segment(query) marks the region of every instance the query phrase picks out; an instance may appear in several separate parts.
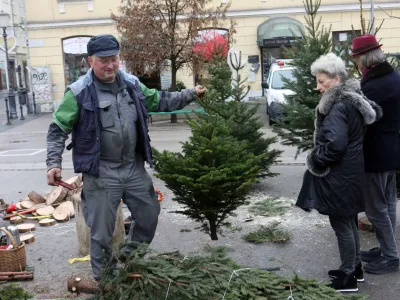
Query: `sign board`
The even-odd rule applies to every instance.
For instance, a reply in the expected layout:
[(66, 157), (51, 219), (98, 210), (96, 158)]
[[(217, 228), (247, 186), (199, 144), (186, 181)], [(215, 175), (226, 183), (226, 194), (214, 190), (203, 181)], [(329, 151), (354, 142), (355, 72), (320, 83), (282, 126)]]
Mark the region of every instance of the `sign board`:
[(263, 47), (270, 48), (274, 48), (284, 46), (291, 46), (292, 42), (296, 40), (296, 37), (280, 37), (282, 38), (264, 39), (263, 42)]
[(252, 56), (248, 56), (248, 62), (253, 64), (254, 63), (259, 63), (259, 55), (250, 55)]
[(73, 54), (86, 54), (87, 52), (87, 44), (91, 38), (92, 37), (73, 37), (75, 38), (71, 38), (63, 40), (63, 49), (64, 53)]
[(252, 83), (256, 82), (256, 73), (250, 71), (249, 73), (248, 71), (248, 82), (252, 82)]

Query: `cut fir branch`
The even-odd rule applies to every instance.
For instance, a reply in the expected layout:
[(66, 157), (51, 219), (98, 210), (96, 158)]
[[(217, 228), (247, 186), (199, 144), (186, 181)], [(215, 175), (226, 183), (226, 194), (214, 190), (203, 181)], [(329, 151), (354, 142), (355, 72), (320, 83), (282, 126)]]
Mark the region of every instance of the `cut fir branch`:
[[(117, 277), (102, 280), (101, 284), (102, 292), (94, 296), (90, 300), (113, 300), (117, 299), (128, 300), (187, 299), (200, 300), (214, 300), (221, 299), (225, 293), (225, 300), (237, 300), (286, 299), (291, 294), (288, 286), (292, 286), (293, 298), (301, 300), (309, 299), (328, 300), (366, 300), (365, 295), (344, 295), (314, 280), (301, 278), (297, 276), (293, 278), (285, 278), (270, 272), (253, 268), (247, 268), (239, 265), (227, 256), (226, 249), (221, 247), (216, 247), (208, 253), (183, 255), (177, 252), (157, 254), (146, 248), (140, 248), (129, 257), (124, 267), (119, 269)], [(131, 273), (139, 275), (132, 278)]]

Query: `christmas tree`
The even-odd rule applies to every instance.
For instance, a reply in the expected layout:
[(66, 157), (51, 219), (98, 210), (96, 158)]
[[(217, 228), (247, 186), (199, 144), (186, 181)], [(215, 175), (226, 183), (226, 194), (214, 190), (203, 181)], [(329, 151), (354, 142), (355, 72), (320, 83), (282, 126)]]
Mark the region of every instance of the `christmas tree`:
[(228, 65), (224, 56), (215, 55), (208, 68), (208, 72), (209, 76), (206, 82), (208, 90), (209, 91), (205, 97), (198, 100), (201, 106), (211, 113), (216, 114), (229, 121), (232, 136), (241, 141), (245, 141), (248, 145), (250, 151), (257, 156), (262, 155), (260, 172), (257, 177), (264, 177), (277, 175), (270, 171), (270, 166), (277, 161), (281, 151), (274, 149), (270, 149), (271, 144), (276, 143), (276, 138), (265, 138), (261, 129), (264, 125), (262, 120), (257, 115), (259, 105), (253, 105), (243, 102), (249, 91), (249, 87), (245, 84), (246, 80), (242, 80), (240, 72), (245, 66), (242, 61), (241, 54), (231, 50), (228, 57), (229, 65)]
[(154, 149), (154, 167), (157, 172), (156, 176), (165, 182), (167, 187), (175, 193), (173, 200), (183, 205), (182, 210), (176, 212), (187, 216), (201, 223), (202, 229), (210, 235), (212, 240), (218, 240), (217, 231), (222, 226), (227, 225), (225, 220), (229, 216), (234, 215), (234, 211), (240, 206), (246, 203), (246, 197), (256, 179), (260, 169), (260, 162), (263, 156), (256, 156), (249, 151), (247, 143), (236, 139), (231, 135), (231, 121), (227, 121), (217, 115), (199, 114), (198, 119), (189, 119), (188, 123), (192, 131), (192, 135), (187, 142), (183, 143), (182, 153), (176, 153), (165, 151), (161, 153)]
[(197, 119), (189, 119), (188, 123), (192, 131), (192, 135), (188, 142), (184, 143), (182, 153), (160, 152), (154, 150), (156, 176), (165, 181), (167, 187), (173, 191), (175, 195), (174, 200), (183, 205), (184, 209), (177, 212), (188, 216), (202, 224), (202, 229), (209, 234), (213, 240), (217, 239), (217, 232), (223, 225), (227, 225), (226, 218), (232, 215), (239, 206), (246, 204), (246, 197), (258, 177), (272, 176), (270, 169), (271, 164), (275, 162), (281, 151), (275, 150), (269, 151), (269, 147), (276, 139), (266, 139), (260, 129), (264, 124), (256, 117), (257, 107), (251, 107), (242, 101), (248, 89), (238, 75), (242, 66), (240, 56), (234, 56), (236, 76), (231, 86), (231, 79), (232, 75), (226, 62), (226, 58), (216, 54), (213, 60), (209, 63), (207, 84), (208, 92), (204, 99), (199, 100), (200, 105), (205, 109), (205, 114), (197, 114)]
[(301, 39), (294, 41), (291, 49), (287, 52), (292, 61), (290, 64), (294, 67), (293, 73), (294, 81), (284, 80), (288, 89), (292, 90), (294, 94), (286, 97), (287, 102), (284, 106), (284, 118), (275, 125), (274, 130), (282, 140), (282, 144), (297, 147), (298, 153), (313, 148), (313, 142), (315, 109), (320, 99), (320, 95), (315, 89), (316, 85), (315, 78), (311, 73), (310, 67), (313, 62), (322, 55), (327, 54), (332, 49), (331, 33), (330, 28), (328, 29), (321, 26), (321, 18), (318, 18), (317, 13), (322, 0), (305, 0), (304, 6), (307, 14), (305, 18), (306, 24), (306, 32)]

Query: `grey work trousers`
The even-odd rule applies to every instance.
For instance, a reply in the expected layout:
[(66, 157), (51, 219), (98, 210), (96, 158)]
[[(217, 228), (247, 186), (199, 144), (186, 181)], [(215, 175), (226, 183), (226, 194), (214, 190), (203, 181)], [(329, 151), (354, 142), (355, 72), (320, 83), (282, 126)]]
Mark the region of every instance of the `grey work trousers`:
[(360, 251), (360, 246), (358, 230), (355, 216), (332, 216), (328, 216), (332, 227), (337, 237), (339, 250), (341, 261), (341, 265), (338, 269), (347, 274), (350, 274), (355, 271), (355, 266), (361, 262)]
[(398, 259), (398, 252), (396, 242), (396, 212), (397, 200), (396, 177), (396, 173), (393, 169), (393, 171), (378, 173), (367, 173), (367, 183), (366, 210), (366, 214), (369, 220), (374, 227), (377, 240), (379, 242), (383, 257), (390, 260)]
[(83, 174), (83, 180), (82, 207), (85, 221), (91, 229), (91, 234), (90, 253), (92, 270), (95, 280), (101, 279), (102, 268), (106, 263), (109, 269), (115, 268), (116, 262), (112, 257), (112, 242), (116, 219), (116, 215), (119, 203), (122, 199), (130, 211), (135, 224), (132, 234), (128, 237), (134, 242), (141, 243), (150, 243), (154, 237), (157, 225), (160, 208), (153, 185), (152, 179), (144, 168), (144, 163), (137, 164), (131, 163), (118, 167), (114, 167), (105, 161), (101, 161), (100, 166), (100, 174), (99, 178), (94, 177), (87, 174)]

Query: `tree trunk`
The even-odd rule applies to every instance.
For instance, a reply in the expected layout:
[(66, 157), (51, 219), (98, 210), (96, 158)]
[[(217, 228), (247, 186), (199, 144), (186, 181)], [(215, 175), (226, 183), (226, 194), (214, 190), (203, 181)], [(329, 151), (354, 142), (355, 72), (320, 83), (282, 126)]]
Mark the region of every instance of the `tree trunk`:
[(215, 223), (215, 222), (210, 221), (210, 231), (211, 239), (214, 240), (218, 240), (217, 231), (217, 227)]
[[(176, 62), (173, 60), (171, 60), (171, 85), (170, 90), (171, 92), (175, 92), (176, 90), (176, 83), (177, 73)], [(177, 123), (177, 116), (176, 114), (172, 114), (171, 117), (171, 123)]]

